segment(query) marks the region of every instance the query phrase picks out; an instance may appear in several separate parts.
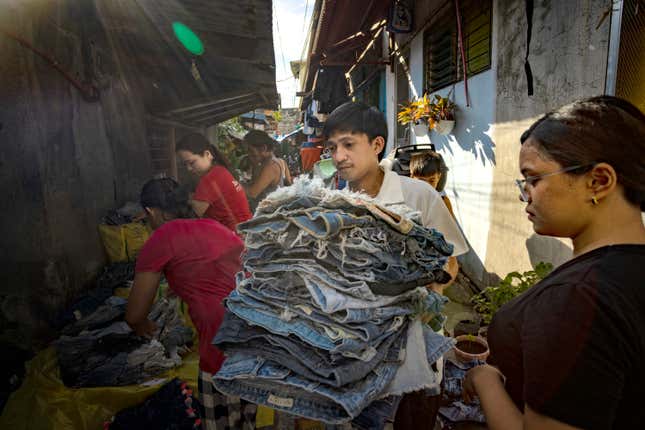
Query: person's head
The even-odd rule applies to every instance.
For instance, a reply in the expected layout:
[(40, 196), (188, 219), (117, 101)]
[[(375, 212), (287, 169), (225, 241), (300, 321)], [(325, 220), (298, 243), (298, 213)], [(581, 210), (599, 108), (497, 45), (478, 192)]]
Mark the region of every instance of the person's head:
[(276, 144), (275, 140), (270, 137), (266, 132), (259, 130), (250, 130), (244, 137), (243, 141), (247, 146), (250, 161), (256, 164), (264, 160), (273, 156), (273, 152)]
[(187, 190), (179, 185), (176, 181), (170, 178), (163, 178), (150, 180), (143, 186), (140, 197), (140, 204), (145, 210), (149, 222), (153, 229), (160, 227), (164, 222), (179, 218), (190, 218), (195, 215), (189, 203), (189, 194)]
[[(629, 102), (610, 96), (600, 96), (572, 103), (545, 115), (532, 125), (521, 137), (520, 169), (526, 180), (524, 187), (527, 204), (526, 210), (536, 232), (545, 235), (575, 238), (601, 217), (610, 218), (624, 213), (640, 217), (640, 211), (645, 208), (645, 115)], [(556, 174), (539, 177), (551, 173)]]
[(376, 108), (359, 102), (347, 102), (338, 107), (330, 114), (325, 122), (322, 133), (326, 141), (325, 146), (330, 153), (341, 177), (350, 182), (357, 182), (367, 174), (377, 169), (379, 162), (382, 158), (388, 135), (387, 126), (383, 113)]
[(412, 155), (409, 166), (410, 170), (410, 176), (413, 178), (425, 181), (439, 191), (443, 191), (447, 178), (447, 173), (448, 169), (441, 155), (433, 151), (429, 151), (423, 153)]
[(190, 133), (182, 138), (176, 145), (176, 152), (189, 172), (198, 176), (202, 176), (209, 172), (214, 164), (219, 164), (230, 170), (228, 162), (226, 158), (219, 150), (209, 143), (207, 139), (202, 135), (198, 133)]

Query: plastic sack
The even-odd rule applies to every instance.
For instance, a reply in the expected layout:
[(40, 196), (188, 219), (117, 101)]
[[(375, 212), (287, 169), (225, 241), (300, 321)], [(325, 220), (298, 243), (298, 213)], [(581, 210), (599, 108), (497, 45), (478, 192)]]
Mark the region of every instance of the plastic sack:
[(199, 357), (197, 352), (192, 352), (184, 357), (181, 366), (166, 373), (151, 381), (137, 385), (117, 387), (103, 387), (74, 389), (66, 387), (62, 382), (54, 349), (50, 347), (40, 352), (34, 359), (27, 363), (27, 374), (21, 387), (11, 395), (0, 418), (0, 428), (16, 430), (91, 430), (101, 429), (104, 423), (121, 410), (138, 404), (157, 391), (166, 382), (175, 377), (182, 379), (193, 387), (197, 387)]
[[(109, 421), (117, 412), (140, 403), (161, 388), (163, 384), (176, 377), (188, 383), (196, 394), (199, 367), (198, 338), (196, 329), (191, 352), (182, 358), (182, 365), (142, 384), (116, 387), (98, 387), (74, 389), (65, 386), (62, 381), (54, 348), (50, 347), (37, 354), (26, 366), (26, 374), (22, 386), (10, 396), (0, 418), (0, 429), (25, 430), (63, 430), (72, 429), (79, 430), (102, 429), (104, 422)], [(188, 306), (181, 300), (176, 305), (186, 324), (194, 328), (188, 314)], [(167, 283), (162, 283), (159, 289), (159, 296), (164, 296), (168, 288)], [(120, 291), (122, 297), (127, 298), (130, 288), (125, 288)]]
[(129, 223), (116, 226), (104, 224), (98, 226), (99, 232), (108, 258), (111, 263), (120, 262), (134, 261), (140, 250), (150, 235), (150, 231), (146, 224), (140, 223)]

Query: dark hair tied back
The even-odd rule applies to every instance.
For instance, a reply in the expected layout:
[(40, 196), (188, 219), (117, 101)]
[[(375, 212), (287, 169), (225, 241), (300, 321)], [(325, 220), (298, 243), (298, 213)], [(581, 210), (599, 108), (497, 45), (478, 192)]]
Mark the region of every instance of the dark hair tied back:
[(185, 151), (204, 156), (205, 151), (209, 151), (212, 154), (214, 162), (223, 166), (228, 170), (231, 171), (230, 165), (225, 155), (217, 148), (209, 143), (209, 141), (202, 135), (198, 133), (190, 133), (180, 139), (175, 146), (176, 151)]
[(154, 179), (147, 182), (144, 186), (141, 193), (140, 202), (143, 207), (157, 208), (174, 218), (190, 218), (194, 217), (194, 213), (189, 203), (189, 193), (186, 187), (179, 185), (173, 178), (163, 178), (161, 179)]
[[(611, 96), (597, 96), (572, 103), (545, 115), (533, 124), (521, 137), (521, 144), (531, 138), (546, 156), (560, 164), (564, 168), (579, 165), (591, 166), (595, 163), (604, 162), (610, 164), (615, 170), (625, 193), (625, 198), (645, 211), (645, 116), (636, 106), (625, 100)], [(581, 174), (590, 169), (590, 167), (570, 173)]]

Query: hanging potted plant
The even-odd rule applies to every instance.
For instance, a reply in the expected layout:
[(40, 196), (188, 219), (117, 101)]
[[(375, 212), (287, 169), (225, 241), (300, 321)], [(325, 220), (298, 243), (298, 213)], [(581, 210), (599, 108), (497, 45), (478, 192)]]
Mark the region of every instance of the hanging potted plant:
[[(404, 125), (411, 124), (415, 129), (415, 134), (420, 135), (425, 134), (425, 127), (429, 130), (434, 130), (443, 135), (449, 134), (453, 130), (455, 123), (455, 103), (439, 95), (435, 95), (431, 99), (426, 93), (424, 96), (415, 101), (410, 101), (402, 105), (397, 117), (399, 122)], [(415, 128), (424, 126), (423, 133)]]
[(454, 128), (455, 122), (455, 103), (439, 95), (435, 95), (434, 100), (430, 102), (428, 107), (429, 111), (429, 116), (428, 123), (430, 129), (434, 129), (438, 134), (445, 135), (450, 134)]
[(426, 134), (425, 131), (428, 127), (427, 123), (427, 119), (424, 115), (425, 111), (424, 107), (423, 98), (416, 101), (409, 101), (400, 106), (400, 109), (397, 116), (398, 122), (404, 125), (410, 125), (413, 129), (416, 136)]

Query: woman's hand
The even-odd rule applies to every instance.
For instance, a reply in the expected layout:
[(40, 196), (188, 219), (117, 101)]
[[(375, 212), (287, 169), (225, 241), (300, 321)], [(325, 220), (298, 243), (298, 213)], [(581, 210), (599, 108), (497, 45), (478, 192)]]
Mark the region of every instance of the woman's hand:
[(477, 390), (482, 384), (497, 383), (501, 383), (502, 387), (504, 384), (505, 378), (501, 372), (497, 368), (490, 365), (485, 364), (483, 365), (477, 366), (471, 369), (466, 373), (462, 386), (462, 395), (464, 402), (471, 403), (478, 395)]
[(126, 309), (125, 318), (126, 323), (140, 336), (152, 337), (157, 329), (156, 324), (148, 319), (148, 315), (153, 304), (157, 291), (161, 277), (161, 273), (155, 272), (136, 272), (134, 282), (130, 292)]
[(146, 318), (145, 320), (138, 324), (133, 327), (134, 332), (139, 336), (149, 338), (153, 337), (158, 328), (156, 323)]

